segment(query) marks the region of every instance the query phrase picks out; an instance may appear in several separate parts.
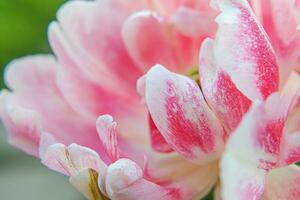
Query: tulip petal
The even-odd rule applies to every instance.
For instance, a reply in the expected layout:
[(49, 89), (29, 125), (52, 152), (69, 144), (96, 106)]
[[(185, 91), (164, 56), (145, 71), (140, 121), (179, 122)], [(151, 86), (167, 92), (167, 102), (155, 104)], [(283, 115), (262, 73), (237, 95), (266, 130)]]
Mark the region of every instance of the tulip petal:
[(153, 149), (159, 152), (165, 153), (169, 153), (174, 151), (171, 146), (167, 143), (163, 136), (157, 128), (154, 122), (153, 121), (151, 116), (149, 114), (149, 122), (150, 130), (151, 142)]
[(264, 28), (269, 36), (276, 53), (280, 69), (280, 83), (284, 83), (293, 69), (299, 69), (299, 54), (300, 34), (299, 29), (300, 19), (299, 10), (300, 12), (299, 1), (294, 0), (290, 1), (286, 1), (278, 0), (267, 1), (251, 0), (253, 6), (255, 11), (263, 25)]
[(14, 95), (2, 90), (0, 100), (0, 115), (6, 129), (8, 133), (8, 137), (9, 143), (31, 155), (38, 155), (37, 151), (42, 130), (41, 121), (39, 115), (35, 112), (31, 110), (20, 107), (16, 101), (16, 97)]
[(166, 184), (170, 187), (175, 188), (180, 188), (181, 193), (184, 198), (189, 199), (200, 199), (206, 196), (212, 189), (218, 180), (218, 175), (219, 171), (218, 162), (212, 162), (208, 164), (204, 165), (193, 164), (177, 154), (173, 153), (163, 154), (151, 156), (147, 157), (148, 161), (144, 168), (144, 176), (146, 179), (151, 180), (156, 183)]
[(215, 60), (213, 53), (214, 49), (214, 41), (211, 39), (206, 39), (203, 43), (200, 52), (200, 63), (199, 67), (201, 87), (204, 94), (206, 100), (219, 119), (224, 126), (228, 133), (234, 130), (244, 115), (248, 110), (252, 102), (242, 93), (239, 90), (232, 80), (228, 73), (216, 65)]
[(294, 133), (286, 134), (284, 138), (284, 143), (281, 150), (280, 165), (284, 166), (292, 164), (300, 161), (300, 132), (296, 132)]
[(221, 166), (222, 195), (225, 200), (236, 198), (241, 200), (260, 199), (264, 188), (264, 183), (266, 172), (279, 165), (279, 157), (281, 153), (281, 147), (284, 130), (283, 130), (288, 108), (288, 104), (284, 100), (278, 93), (274, 93), (264, 102), (255, 102), (252, 106), (228, 141), (226, 150), (222, 157)]
[(76, 144), (72, 144), (67, 147), (64, 144), (57, 143), (50, 146), (42, 159), (42, 163), (51, 169), (62, 173), (68, 176), (73, 176), (77, 175), (81, 171), (87, 169), (92, 169), (96, 171), (104, 171), (105, 165), (100, 159), (97, 153), (90, 149)]
[(290, 200), (298, 200), (300, 195), (300, 188), (299, 184), (300, 180), (300, 170), (298, 166), (294, 165), (286, 167), (272, 170), (266, 177), (265, 190), (262, 200), (281, 200), (285, 199)]
[(106, 189), (108, 194), (111, 199), (120, 200), (142, 199), (149, 200), (156, 199), (167, 200), (175, 200), (180, 199), (177, 190), (173, 189), (165, 188), (149, 181), (143, 178), (143, 172), (141, 168), (135, 163), (130, 160), (126, 159), (120, 159), (115, 163), (109, 166), (107, 170), (106, 181)]
[[(148, 120), (150, 135), (152, 148), (156, 151), (158, 152), (167, 153), (173, 152), (173, 150), (169, 144), (166, 141), (160, 132), (157, 128), (150, 114), (148, 114)], [(145, 104), (145, 99), (146, 81), (146, 75), (144, 75), (138, 79), (136, 86), (137, 91), (141, 97), (141, 103)]]
[(205, 101), (198, 85), (192, 80), (186, 77), (170, 72), (161, 66), (155, 66), (147, 73), (146, 88), (146, 100), (149, 111), (155, 124), (171, 147), (189, 160), (205, 163), (212, 160), (216, 159), (222, 149), (223, 143), (222, 137), (223, 135), (223, 130), (218, 121), (207, 105)]
[[(101, 1), (70, 1), (64, 4), (59, 10), (57, 14), (58, 22), (63, 31), (64, 36), (72, 47), (73, 54), (72, 60), (76, 61), (81, 70), (88, 78), (97, 83), (104, 84), (103, 79), (107, 80), (110, 84), (129, 85), (134, 86), (135, 80), (141, 73), (141, 72), (132, 61), (127, 52), (121, 37), (121, 30), (124, 20), (133, 12), (138, 9), (142, 9), (144, 5), (143, 5), (142, 1), (124, 0), (123, 1), (117, 0), (112, 1), (108, 0)], [(126, 78), (123, 74), (127, 74)], [(76, 53), (78, 57), (76, 59)]]
[(177, 71), (185, 69), (196, 64), (197, 53), (200, 46), (195, 45), (193, 40), (180, 34), (173, 28), (172, 28), (164, 18), (156, 13), (150, 11), (144, 10), (131, 15), (124, 24), (122, 32), (123, 39), (131, 56), (140, 67), (144, 71), (156, 64), (161, 64), (169, 67), (169, 68)]
[(219, 26), (217, 31), (212, 54), (213, 55), (216, 67), (223, 69), (229, 76), (238, 89), (248, 98), (252, 101), (266, 99), (269, 95), (278, 90), (279, 79), (278, 68), (275, 55), (267, 36), (262, 27), (258, 22), (246, 0), (214, 0), (214, 5), (222, 12), (216, 19)]
[(222, 200), (230, 200), (234, 199), (245, 200), (260, 200), (262, 194), (264, 190), (264, 182), (266, 171), (250, 164), (246, 160), (246, 162), (232, 154), (225, 153), (222, 159), (221, 166), (221, 173), (222, 189), (221, 187)]
[[(119, 114), (130, 111), (130, 109), (124, 102), (129, 102), (134, 103), (135, 99), (133, 94), (123, 88), (116, 90), (114, 86), (105, 86), (106, 81), (104, 79), (101, 86), (83, 75), (75, 59), (73, 59), (73, 49), (68, 45), (61, 29), (57, 23), (52, 23), (49, 29), (49, 39), (51, 42), (52, 47), (58, 57), (59, 62), (59, 66), (57, 74), (57, 83), (64, 96), (73, 108), (75, 110), (86, 117), (94, 119), (104, 113)], [(132, 87), (133, 92), (134, 87)], [(132, 110), (136, 108), (131, 108)]]
[(105, 147), (108, 154), (111, 160), (111, 162), (114, 162), (119, 159), (119, 151), (117, 143), (117, 139), (116, 122), (114, 122), (112, 117), (109, 115), (101, 115), (97, 120), (96, 125), (97, 123), (97, 128), (100, 139)]
[[(8, 87), (12, 90), (11, 94), (15, 100), (10, 100), (6, 103), (14, 104), (23, 109), (30, 110), (41, 115), (39, 115), (41, 130), (43, 132), (49, 133), (54, 136), (57, 141), (68, 145), (72, 143), (75, 143), (95, 149), (100, 152), (101, 151), (101, 147), (96, 139), (98, 138), (94, 123), (75, 112), (65, 100), (61, 92), (58, 88), (56, 82), (57, 63), (54, 57), (49, 55), (39, 55), (35, 56), (29, 56), (15, 60), (6, 67), (5, 74), (5, 81)], [(38, 153), (38, 148), (34, 150)], [(39, 140), (34, 142), (38, 144)], [(82, 133), (86, 133), (83, 137)]]
[(175, 13), (172, 17), (172, 21), (177, 30), (181, 33), (187, 36), (199, 39), (205, 38), (209, 36), (213, 36), (216, 31), (216, 23), (214, 22), (215, 16), (216, 18), (216, 13), (211, 10), (207, 10), (201, 11), (197, 9), (193, 9), (185, 6), (182, 6), (177, 9)]

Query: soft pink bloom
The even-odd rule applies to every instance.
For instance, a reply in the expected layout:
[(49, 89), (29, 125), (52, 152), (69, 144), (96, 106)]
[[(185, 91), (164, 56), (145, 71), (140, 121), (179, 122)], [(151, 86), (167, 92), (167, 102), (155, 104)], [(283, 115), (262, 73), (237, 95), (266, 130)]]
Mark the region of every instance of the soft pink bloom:
[[(56, 21), (49, 26), (49, 40), (56, 57), (49, 55), (30, 56), (14, 61), (7, 67), (5, 79), (10, 91), (3, 91), (0, 100), (1, 117), (7, 129), (10, 143), (29, 154), (39, 157), (46, 166), (70, 177), (70, 182), (89, 199), (143, 200), (185, 200), (202, 198), (215, 186), (215, 199), (263, 200), (296, 199), (300, 196), (300, 169), (292, 164), (300, 160), (300, 108), (298, 104), (300, 81), (298, 74), (290, 72), (299, 67), (298, 22), (298, 2), (293, 0), (250, 1), (251, 7), (246, 0), (173, 0), (100, 0), (96, 1), (71, 1), (62, 6), (58, 12)], [(287, 26), (284, 31), (280, 26)], [(282, 20), (288, 18), (288, 23)]]

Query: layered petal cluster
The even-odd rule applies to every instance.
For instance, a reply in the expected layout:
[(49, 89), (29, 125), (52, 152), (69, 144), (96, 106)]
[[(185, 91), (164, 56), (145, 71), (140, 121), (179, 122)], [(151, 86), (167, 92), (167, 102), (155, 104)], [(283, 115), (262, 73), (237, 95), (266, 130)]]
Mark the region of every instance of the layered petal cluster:
[[(299, 65), (298, 24), (298, 1), (214, 0), (176, 0), (172, 1), (150, 0), (105, 0), (85, 1), (66, 2), (57, 13), (57, 21), (51, 23), (48, 30), (49, 40), (55, 56), (49, 55), (30, 56), (13, 61), (6, 67), (5, 82), (9, 89), (2, 91), (0, 99), (0, 116), (7, 130), (10, 143), (31, 155), (39, 157), (44, 165), (69, 177), (71, 184), (91, 200), (134, 200), (138, 199), (181, 200), (200, 199), (205, 196), (214, 188), (215, 199), (230, 200), (262, 200), (296, 199), (300, 198), (299, 185), (300, 169), (292, 163), (300, 162), (300, 109), (299, 105), (300, 79), (297, 72), (291, 72)], [(288, 29), (281, 29), (283, 22)]]

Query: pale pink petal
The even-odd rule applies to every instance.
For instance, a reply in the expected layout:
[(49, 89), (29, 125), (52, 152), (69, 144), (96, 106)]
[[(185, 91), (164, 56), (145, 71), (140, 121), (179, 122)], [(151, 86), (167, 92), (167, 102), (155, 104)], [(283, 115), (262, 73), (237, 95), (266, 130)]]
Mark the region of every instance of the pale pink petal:
[(209, 4), (209, 0), (171, 0), (173, 1), (165, 0), (148, 0), (148, 3), (149, 7), (164, 15), (168, 17), (174, 14), (180, 6), (183, 6), (191, 9), (198, 10), (208, 10), (210, 9)]
[(289, 105), (278, 93), (274, 93), (264, 102), (255, 102), (245, 116), (237, 128), (227, 142), (226, 150), (222, 157), (221, 166), (222, 196), (224, 200), (229, 200), (235, 198), (243, 200), (248, 200), (260, 199), (264, 188), (264, 181), (266, 172), (280, 165), (279, 160), (281, 153), (281, 147), (283, 139), (284, 129), (284, 125)]
[(87, 75), (92, 80), (101, 84), (103, 84), (103, 79), (107, 80), (111, 83), (128, 85), (134, 86), (136, 79), (141, 73), (128, 55), (121, 37), (121, 31), (124, 20), (133, 12), (144, 7), (143, 1), (125, 0), (122, 1), (118, 0), (111, 1), (107, 0), (101, 1), (70, 1), (63, 5), (58, 12), (57, 15), (58, 22), (69, 45), (72, 45), (72, 49), (73, 53), (72, 58), (79, 66), (83, 73)]
[(281, 92), (280, 92), (282, 97), (285, 98), (286, 102), (289, 102), (289, 111), (292, 111), (295, 107), (299, 100), (300, 94), (300, 76), (296, 72), (292, 72), (286, 82)]
[(120, 200), (142, 199), (149, 200), (156, 199), (167, 200), (174, 200), (181, 199), (180, 195), (176, 189), (166, 188), (156, 184), (143, 178), (143, 172), (141, 168), (135, 163), (130, 160), (126, 159), (120, 159), (115, 163), (109, 166), (107, 170), (106, 181), (106, 190), (108, 194), (111, 199)]
[(119, 151), (117, 141), (117, 137), (116, 122), (114, 122), (112, 117), (109, 115), (103, 115), (99, 117), (98, 118), (96, 124), (98, 133), (101, 140), (105, 148), (107, 153), (109, 156), (111, 160), (111, 162), (114, 162), (119, 159)]
[(286, 125), (288, 132), (295, 132), (300, 130), (300, 111), (299, 100), (300, 94), (299, 89), (300, 85), (299, 76), (297, 73), (293, 72), (290, 76), (286, 83), (284, 87), (283, 92), (287, 99), (291, 99), (290, 113), (289, 114)]
[(144, 169), (144, 174), (145, 178), (149, 179), (156, 183), (162, 183), (174, 188), (180, 188), (183, 197), (187, 199), (200, 199), (206, 196), (212, 189), (217, 182), (219, 173), (218, 162), (212, 162), (206, 165), (202, 165), (194, 164), (186, 160), (182, 157), (176, 154), (165, 154), (161, 155), (157, 155), (148, 158), (149, 160), (147, 164)]
[(213, 36), (216, 31), (217, 26), (214, 20), (216, 16), (216, 12), (212, 10), (207, 10), (201, 11), (184, 6), (182, 6), (177, 9), (175, 13), (172, 17), (172, 22), (178, 31), (187, 36), (199, 39), (204, 38), (209, 36)]
[(200, 52), (200, 63), (199, 67), (201, 87), (206, 100), (210, 106), (222, 123), (228, 133), (235, 129), (244, 115), (248, 110), (252, 102), (242, 93), (239, 90), (232, 80), (228, 73), (217, 65), (215, 62), (213, 53), (214, 49), (214, 41), (211, 39), (206, 39), (203, 43)]
[(300, 108), (298, 104), (289, 115), (288, 118), (288, 119), (286, 123), (286, 128), (288, 132), (295, 132), (300, 130)]
[(72, 176), (76, 175), (81, 171), (87, 169), (92, 169), (96, 171), (104, 171), (105, 165), (100, 159), (96, 152), (88, 148), (74, 144), (69, 145), (68, 147), (59, 143), (57, 143), (50, 146), (44, 155), (42, 159), (42, 163), (51, 169), (62, 173), (68, 176)]
[(158, 129), (172, 148), (190, 160), (205, 163), (213, 160), (217, 158), (223, 146), (223, 130), (218, 121), (206, 103), (199, 87), (196, 82), (186, 77), (171, 72), (161, 66), (155, 66), (147, 73), (146, 88), (146, 100), (149, 111), (154, 122)]
[[(60, 27), (56, 23), (52, 23), (49, 29), (49, 36), (52, 46), (58, 57), (59, 61), (59, 66), (57, 74), (57, 84), (66, 99), (74, 109), (84, 116), (94, 119), (103, 113), (120, 114), (136, 109), (127, 107), (127, 102), (135, 103), (135, 97), (137, 97), (121, 86), (118, 90), (114, 89), (109, 86), (105, 87), (106, 81), (103, 79), (102, 86), (84, 76), (78, 65), (72, 56), (73, 52), (72, 48), (67, 44)], [(132, 85), (132, 92), (134, 88)]]
[(8, 133), (8, 137), (9, 143), (31, 155), (38, 156), (38, 148), (40, 137), (42, 130), (41, 121), (39, 115), (35, 112), (31, 110), (20, 107), (16, 101), (16, 97), (14, 95), (2, 90), (0, 100), (0, 115), (6, 129)]
[(54, 57), (49, 55), (39, 55), (35, 56), (30, 56), (18, 59), (12, 62), (6, 67), (5, 76), (5, 82), (12, 91), (15, 101), (20, 108), (28, 109), (40, 114), (40, 120), (42, 131), (52, 134), (58, 142), (61, 142), (67, 145), (72, 143), (76, 143), (93, 148), (100, 152), (101, 148), (99, 145), (99, 141), (95, 140), (98, 138), (94, 123), (83, 117), (74, 111), (65, 100), (62, 95), (60, 90), (57, 88), (56, 81), (57, 64)]
[(77, 174), (77, 175), (70, 177), (70, 183), (79, 191), (84, 194), (85, 197), (89, 200), (108, 200), (108, 198), (100, 191), (98, 187), (97, 180), (99, 176), (97, 172), (91, 169), (85, 169)]
[(54, 136), (49, 133), (43, 132), (40, 137), (39, 146), (39, 157), (42, 158), (43, 158), (45, 154), (46, 154), (49, 147), (54, 144), (57, 143), (56, 138), (55, 140)]
[(196, 64), (197, 55), (199, 47), (191, 38), (184, 36), (178, 32), (170, 25), (166, 19), (154, 12), (145, 10), (133, 14), (128, 18), (124, 24), (122, 32), (123, 39), (131, 56), (140, 67), (144, 71), (156, 64), (161, 64), (167, 66), (171, 69), (176, 70), (183, 70)]
[(275, 169), (270, 172), (266, 177), (265, 190), (262, 200), (298, 200), (300, 196), (300, 170), (298, 166), (294, 165), (283, 168)]
[(214, 3), (222, 13), (215, 19), (219, 25), (211, 55), (213, 56), (214, 64), (218, 68), (223, 69), (229, 76), (238, 89), (248, 98), (252, 100), (260, 100), (265, 99), (272, 93), (278, 90), (279, 79), (278, 68), (275, 55), (267, 36), (262, 27), (258, 22), (246, 0), (215, 0)]

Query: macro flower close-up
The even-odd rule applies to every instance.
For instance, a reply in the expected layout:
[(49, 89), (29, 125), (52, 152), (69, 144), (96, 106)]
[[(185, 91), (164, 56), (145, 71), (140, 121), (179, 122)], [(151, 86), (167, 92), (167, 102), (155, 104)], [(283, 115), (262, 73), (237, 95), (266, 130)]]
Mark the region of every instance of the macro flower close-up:
[(68, 0), (58, 9), (55, 20), (49, 24), (47, 34), (52, 53), (26, 56), (13, 60), (5, 67), (4, 80), (6, 87), (2, 89), (0, 97), (0, 117), (5, 128), (8, 141), (12, 146), (38, 159), (44, 166), (69, 178), (69, 183), (89, 200), (276, 200), (300, 200), (300, 192), (300, 134), (300, 1), (295, 0), (84, 0)]

